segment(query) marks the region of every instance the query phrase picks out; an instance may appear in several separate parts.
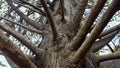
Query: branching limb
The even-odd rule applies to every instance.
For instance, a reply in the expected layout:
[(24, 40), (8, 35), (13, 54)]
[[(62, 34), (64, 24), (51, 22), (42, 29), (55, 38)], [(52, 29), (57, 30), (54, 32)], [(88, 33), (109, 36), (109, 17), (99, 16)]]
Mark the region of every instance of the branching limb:
[[(69, 49), (73, 50), (77, 50), (80, 46), (84, 40), (88, 32), (95, 20), (102, 9), (107, 0), (97, 0), (97, 2), (93, 8), (92, 9), (88, 17), (85, 21), (81, 27), (79, 31), (70, 44), (69, 46), (68, 44)], [(76, 22), (77, 22), (77, 21), (76, 20)]]
[(10, 28), (6, 26), (6, 27), (0, 24), (0, 29), (1, 29), (8, 33), (14, 37), (22, 43), (35, 54), (39, 56), (40, 58), (40, 56), (43, 51), (43, 50), (40, 49), (33, 44), (22, 35), (16, 32)]
[(75, 53), (72, 57), (73, 62), (78, 63), (79, 63), (80, 59), (83, 59), (81, 58), (85, 57), (86, 54), (92, 46), (95, 41), (103, 30), (108, 23), (112, 17), (119, 9), (120, 4), (120, 0), (113, 0), (106, 11), (101, 18), (101, 19), (96, 25), (93, 29), (88, 37), (81, 46)]
[(11, 5), (12, 10), (13, 8), (15, 12), (24, 20), (25, 20), (25, 22), (29, 24), (39, 30), (43, 30), (44, 29), (42, 24), (41, 26), (40, 24), (35, 22), (35, 21), (32, 20), (21, 12), (18, 8), (15, 7), (17, 6), (14, 6), (11, 0), (6, 0), (6, 2), (7, 2), (10, 7)]
[(44, 11), (35, 6), (31, 4), (24, 0), (20, 0), (21, 2), (30, 6), (39, 11), (40, 11), (41, 15), (45, 16), (45, 13), (43, 12)]
[(90, 51), (95, 52), (102, 48), (110, 42), (119, 31), (117, 30), (112, 33), (107, 35), (98, 41), (95, 42), (91, 48)]
[(103, 62), (104, 61), (116, 59), (120, 59), (120, 51), (116, 52), (115, 52), (111, 54), (99, 56), (97, 57), (99, 61), (99, 62)]
[(83, 15), (87, 5), (88, 1), (89, 0), (80, 0), (78, 6), (77, 4), (77, 8), (75, 9), (77, 9), (74, 16), (73, 17), (73, 18), (69, 24), (70, 26), (69, 27), (73, 29), (70, 29), (70, 31), (74, 31), (79, 29), (81, 20), (82, 20)]
[(46, 15), (50, 24), (53, 34), (54, 41), (55, 40), (57, 40), (55, 39), (59, 36), (58, 35), (55, 25), (52, 14), (51, 13), (45, 1), (46, 0), (40, 0), (41, 3), (46, 13)]
[(4, 53), (14, 62), (21, 68), (37, 68), (30, 60), (28, 57), (26, 57), (20, 49), (16, 47), (17, 46), (13, 44), (2, 32), (1, 30), (0, 33), (0, 50)]
[(98, 36), (101, 37), (102, 37), (110, 33), (120, 29), (120, 24), (119, 24), (115, 26), (114, 26), (111, 28), (107, 30), (105, 30)]
[(42, 35), (42, 32), (38, 30), (30, 28), (26, 26), (15, 22), (8, 19), (4, 17), (0, 17), (0, 18), (10, 22), (19, 26), (28, 30), (32, 32), (38, 33), (38, 34)]
[[(13, 2), (19, 5), (29, 9), (35, 12), (40, 14), (41, 15), (42, 15), (40, 11), (33, 8), (25, 5), (21, 3), (15, 1)], [(44, 16), (44, 15), (43, 14), (43, 16)]]

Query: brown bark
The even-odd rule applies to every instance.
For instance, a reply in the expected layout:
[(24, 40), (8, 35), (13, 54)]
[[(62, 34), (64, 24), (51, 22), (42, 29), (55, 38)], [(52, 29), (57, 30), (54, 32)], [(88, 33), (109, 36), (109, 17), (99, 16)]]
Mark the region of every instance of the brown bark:
[(119, 24), (115, 26), (114, 26), (109, 29), (103, 31), (99, 36), (100, 37), (102, 37), (109, 34), (110, 33), (116, 31), (114, 30), (119, 30), (120, 28), (120, 24)]
[(91, 31), (90, 35), (84, 42), (74, 55), (72, 58), (74, 63), (75, 61), (76, 63), (80, 61), (80, 58), (81, 60), (84, 56), (85, 58), (85, 55), (91, 47), (94, 42), (102, 31), (112, 17), (119, 9), (119, 7), (120, 1), (118, 0), (114, 0), (110, 5), (106, 11), (103, 15), (99, 23), (97, 24), (96, 24), (95, 28)]
[[(82, 21), (85, 11), (87, 6), (93, 6), (88, 2), (92, 0), (56, 0), (51, 1), (47, 0), (40, 0), (34, 3), (30, 3), (33, 1), (28, 1), (20, 0), (25, 4), (33, 9), (34, 9), (38, 10), (42, 8), (45, 9), (41, 11), (45, 11), (46, 17), (42, 14), (39, 14), (39, 18), (34, 21), (29, 18), (29, 15), (34, 15), (34, 11), (32, 10), (28, 10), (27, 15), (26, 15), (19, 10), (15, 5), (12, 0), (5, 0), (11, 8), (12, 9), (19, 15), (21, 20), (22, 18), (25, 22), (20, 21), (15, 18), (15, 21), (18, 22), (18, 21), (23, 24), (26, 23), (30, 24), (31, 26), (28, 26), (27, 25), (28, 29), (32, 26), (37, 29), (34, 29), (39, 32), (40, 30), (42, 37), (42, 42), (41, 39), (38, 39), (39, 42), (41, 42), (38, 47), (23, 36), (26, 35), (27, 37), (27, 35), (31, 37), (30, 39), (33, 39), (36, 34), (32, 33), (33, 29), (31, 32), (24, 30), (26, 29), (21, 29), (21, 27), (23, 27), (24, 26), (16, 23), (15, 22), (12, 26), (14, 27), (15, 23), (18, 27), (19, 25), (20, 30), (18, 31), (25, 31), (24, 35), (17, 32), (15, 31), (17, 28), (12, 29), (8, 27), (11, 23), (7, 23), (8, 25), (3, 21), (3, 24), (0, 24), (0, 29), (1, 29), (15, 38), (19, 41), (33, 53), (32, 57), (33, 57), (31, 62), (15, 45), (11, 43), (11, 42), (6, 36), (1, 33), (0, 36), (0, 49), (13, 61), (21, 68), (97, 68), (99, 67), (99, 63), (102, 61), (119, 58), (119, 53), (116, 53), (116, 52), (111, 55), (99, 56), (95, 56), (93, 53), (104, 46), (109, 43), (118, 32), (119, 28), (119, 25), (117, 28), (113, 28), (107, 31), (103, 31), (104, 28), (115, 13), (119, 10), (120, 2), (119, 0), (113, 0), (109, 6), (107, 10), (101, 17), (100, 21), (96, 23), (95, 27), (92, 27), (94, 23), (105, 4), (107, 0), (98, 0), (93, 2), (96, 2), (90, 13), (85, 21)], [(42, 25), (38, 23), (35, 23), (36, 20), (40, 20), (41, 23), (42, 21)], [(102, 39), (96, 41), (100, 36), (101, 38)], [(80, 23), (82, 22), (84, 23), (81, 27)], [(60, 20), (64, 18), (65, 19), (64, 21)], [(11, 17), (7, 20), (8, 21), (12, 18)], [(58, 10), (61, 13), (57, 13)], [(28, 35), (27, 32), (31, 33)], [(49, 31), (44, 31), (46, 29)], [(89, 35), (87, 37), (87, 34), (91, 34)], [(104, 44), (99, 44), (99, 43), (103, 43)], [(40, 6), (36, 6), (36, 4), (38, 5)], [(77, 10), (73, 10), (73, 8), (75, 9)], [(74, 7), (78, 6), (77, 7), (77, 8)], [(74, 12), (73, 13), (73, 14), (70, 13)], [(3, 18), (4, 19), (6, 20), (7, 19)], [(8, 13), (11, 14), (13, 13)], [(12, 22), (14, 21), (9, 21)]]
[(19, 23), (17, 23), (8, 19), (4, 17), (0, 17), (0, 18), (12, 23), (24, 28), (32, 32), (39, 33), (37, 34), (43, 35), (43, 33), (41, 31), (31, 28)]
[[(79, 31), (72, 41), (68, 46), (69, 49), (73, 50), (77, 50), (83, 42), (85, 38), (88, 33), (89, 30), (94, 22), (96, 18), (99, 14), (99, 13), (102, 9), (107, 0), (98, 0), (95, 5), (92, 9), (88, 17), (84, 22)], [(79, 12), (80, 12), (80, 11), (79, 10)], [(95, 14), (94, 15), (94, 13), (95, 13)], [(76, 17), (75, 18), (76, 20)], [(79, 18), (79, 17), (78, 16), (78, 18)], [(76, 22), (76, 21), (75, 20), (75, 22)]]
[(12, 28), (7, 27), (7, 28), (4, 26), (0, 25), (0, 28), (5, 31), (7, 32), (16, 38), (22, 43), (35, 54), (39, 56), (39, 58), (42, 52), (41, 49), (40, 49), (33, 44), (28, 40), (25, 38), (24, 37), (24, 36), (18, 33), (13, 30), (10, 29)]
[(19, 16), (27, 22), (25, 23), (27, 23), (39, 30), (44, 29), (42, 28), (43, 26), (38, 23), (36, 23), (36, 22), (32, 20), (21, 12), (18, 8), (15, 7), (17, 6), (14, 6), (11, 0), (6, 0), (6, 1), (12, 8), (16, 13), (18, 13)]
[(80, 23), (82, 19), (84, 12), (88, 2), (88, 0), (81, 0), (77, 2), (79, 2), (78, 6), (77, 4), (77, 9), (73, 18), (72, 22), (69, 24), (74, 28), (71, 30), (78, 29), (80, 27)]
[(11, 58), (13, 62), (17, 64), (20, 68), (37, 68), (29, 59), (29, 58), (25, 56), (19, 48), (18, 48), (12, 43), (11, 42), (2, 32), (1, 30), (0, 32), (0, 50), (4, 53), (10, 58)]
[(98, 57), (99, 62), (102, 62), (107, 60), (116, 59), (120, 59), (120, 52), (118, 51), (119, 52), (115, 52), (111, 54), (99, 56)]
[(114, 37), (118, 32), (119, 31), (114, 31), (113, 33), (109, 34), (108, 35), (103, 37), (103, 38), (99, 40), (94, 43), (90, 50), (93, 52), (95, 52), (99, 50), (109, 43)]
[(47, 2), (46, 4), (45, 0), (40, 0), (41, 4), (42, 4), (44, 9), (46, 13), (46, 15), (48, 19), (52, 30), (53, 36), (53, 40), (57, 40), (58, 34), (56, 29), (54, 20), (53, 19), (53, 14), (52, 16), (51, 12), (47, 6)]

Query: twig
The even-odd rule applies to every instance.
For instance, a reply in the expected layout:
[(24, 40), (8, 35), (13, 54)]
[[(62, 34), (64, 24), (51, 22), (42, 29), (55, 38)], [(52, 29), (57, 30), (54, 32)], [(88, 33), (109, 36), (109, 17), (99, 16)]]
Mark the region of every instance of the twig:
[(114, 51), (110, 45), (108, 43), (107, 45), (108, 47), (113, 54)]
[(64, 4), (63, 0), (60, 0), (60, 4), (61, 16), (62, 17), (61, 21), (64, 21), (65, 20), (64, 15)]

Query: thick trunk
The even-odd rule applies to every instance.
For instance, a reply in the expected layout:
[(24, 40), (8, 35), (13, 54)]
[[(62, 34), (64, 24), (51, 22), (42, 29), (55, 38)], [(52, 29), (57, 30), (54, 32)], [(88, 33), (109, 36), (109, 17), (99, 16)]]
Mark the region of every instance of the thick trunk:
[[(70, 66), (70, 63), (61, 59), (61, 57), (58, 57), (56, 53), (55, 53), (51, 55), (53, 56), (52, 57), (51, 60), (46, 61), (46, 64), (45, 62), (42, 68), (98, 68), (99, 67), (98, 63), (95, 63), (94, 61), (90, 61), (93, 60), (87, 57), (85, 59), (81, 60), (82, 61), (78, 64), (71, 64)], [(66, 60), (66, 59), (65, 58), (65, 60)], [(93, 64), (93, 62), (94, 62), (94, 63)], [(41, 66), (41, 65), (40, 64), (40, 66)], [(38, 68), (39, 68), (39, 67), (38, 66)]]
[(58, 46), (57, 48), (55, 47), (49, 47), (45, 52), (45, 53), (42, 58), (43, 62), (42, 60), (42, 63), (40, 59), (36, 59), (36, 60), (38, 67), (39, 68), (39, 67), (46, 68), (98, 68), (99, 67), (99, 63), (94, 55), (90, 53), (87, 54), (85, 58), (80, 61), (80, 63), (76, 64), (71, 62), (71, 60), (69, 60), (70, 56), (69, 57), (69, 53), (71, 56), (73, 54), (70, 54), (71, 52), (68, 50), (66, 50), (66, 51), (61, 48), (61, 50)]

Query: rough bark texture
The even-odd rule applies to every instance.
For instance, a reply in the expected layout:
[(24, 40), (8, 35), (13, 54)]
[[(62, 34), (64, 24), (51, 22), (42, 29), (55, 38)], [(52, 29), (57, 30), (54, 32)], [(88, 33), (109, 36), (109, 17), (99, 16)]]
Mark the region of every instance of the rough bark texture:
[[(6, 32), (7, 33), (5, 36), (1, 31), (0, 36), (0, 50), (4, 52), (11, 60), (21, 68), (99, 68), (100, 62), (101, 62), (113, 59), (119, 58), (119, 52), (108, 55), (102, 56), (96, 56), (94, 53), (100, 49), (108, 44), (115, 36), (118, 32), (120, 28), (120, 24), (114, 27), (109, 30), (104, 30), (105, 26), (107, 26), (107, 25), (113, 16), (119, 9), (120, 4), (120, 0), (114, 0), (109, 4), (107, 4), (107, 8), (106, 11), (105, 12), (103, 7), (105, 7), (106, 9), (106, 4), (105, 6), (107, 0), (99, 0), (95, 1), (91, 0), (55, 0), (51, 1), (49, 0), (45, 0), (33, 1), (31, 4), (31, 1), (24, 0), (16, 1), (9, 0), (5, 0), (6, 3), (11, 7), (12, 11), (14, 10), (16, 14), (20, 17), (20, 20), (17, 20), (17, 18), (13, 19), (11, 12), (9, 12), (8, 17), (8, 19), (4, 17), (0, 17), (1, 18), (9, 22), (8, 25), (2, 21), (0, 23), (0, 29)], [(29, 50), (33, 53), (29, 55), (33, 57), (31, 58), (23, 54), (18, 47), (14, 44), (9, 40), (10, 36), (12, 36), (16, 39), (22, 44), (29, 49)], [(37, 41), (41, 43), (38, 45), (34, 44), (37, 42), (32, 43), (31, 41), (35, 39), (32, 38), (36, 35), (36, 33), (40, 35), (37, 35), (42, 37), (42, 40), (38, 39)], [(28, 13), (26, 14), (17, 7), (14, 3), (24, 7), (28, 7)], [(30, 16), (38, 12), (38, 19), (30, 18)], [(89, 15), (86, 15), (86, 9), (91, 9)], [(97, 16), (98, 18), (100, 13), (100, 20), (96, 22)], [(16, 25), (19, 26), (18, 32)], [(30, 35), (31, 40), (28, 40)], [(103, 9), (104, 13), (101, 13)], [(19, 28), (22, 27), (23, 29)], [(29, 36), (26, 35), (30, 34)], [(9, 36), (7, 36), (8, 33)], [(92, 7), (94, 8), (89, 8)], [(104, 44), (99, 44), (102, 43)]]
[(101, 63), (99, 68), (108, 68), (109, 65), (109, 68), (119, 68), (120, 66), (120, 60), (118, 59), (114, 60), (112, 60), (103, 62)]

